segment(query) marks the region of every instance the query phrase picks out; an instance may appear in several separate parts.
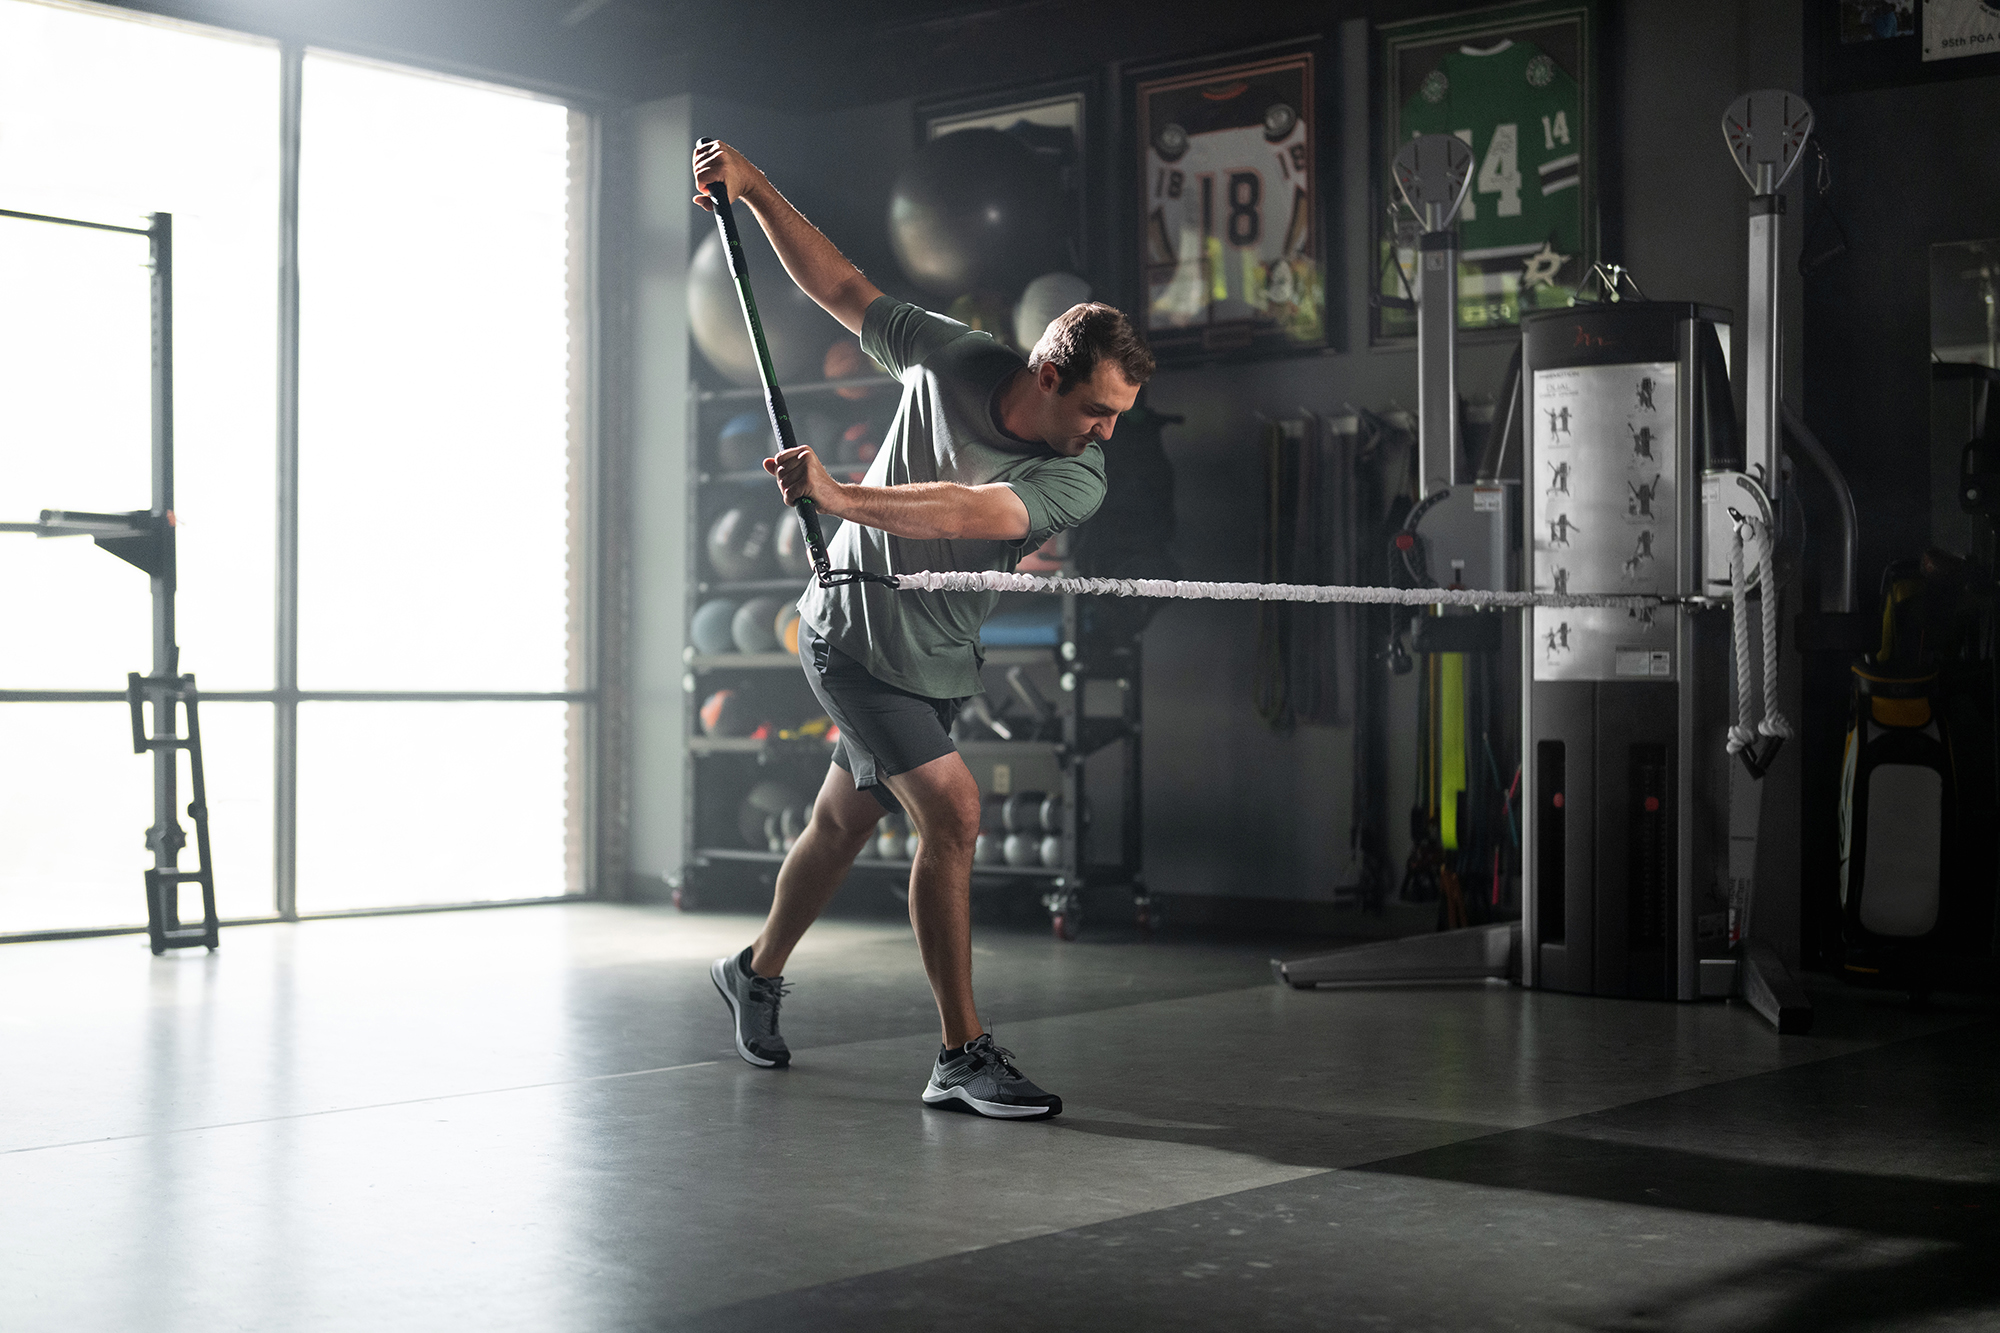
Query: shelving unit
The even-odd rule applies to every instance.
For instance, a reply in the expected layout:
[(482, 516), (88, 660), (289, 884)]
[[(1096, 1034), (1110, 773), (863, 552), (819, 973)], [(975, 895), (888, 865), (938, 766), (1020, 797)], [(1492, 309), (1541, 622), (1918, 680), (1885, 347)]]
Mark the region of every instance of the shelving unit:
[[(1140, 851), (1140, 656), (1137, 642), (1093, 643), (1084, 633), (1079, 599), (1064, 596), (1053, 645), (986, 648), (987, 668), (1026, 667), (1055, 708), (1054, 734), (1039, 740), (964, 739), (957, 745), (988, 798), (1041, 789), (1061, 796), (1061, 863), (1043, 866), (975, 865), (974, 889), (1012, 892), (1038, 887), (1056, 935), (1074, 939), (1081, 922), (1086, 887), (1130, 886), (1137, 925), (1146, 930), (1158, 925), (1158, 909), (1145, 890)], [(833, 748), (821, 739), (776, 736), (821, 712), (790, 652), (699, 654), (690, 647), (684, 659), (683, 685), (689, 717), (685, 816), (692, 847), (674, 888), (675, 902), (688, 908), (729, 879), (769, 879), (785, 857), (781, 851), (742, 846), (737, 807), (755, 783), (769, 779), (790, 786), (808, 800), (817, 790)], [(698, 451), (688, 494), (688, 567), (693, 575), (691, 609), (715, 597), (741, 598), (802, 592), (803, 577), (717, 578), (706, 557), (705, 536), (715, 517), (736, 502), (769, 503), (773, 516), (783, 516), (762, 470), (718, 467), (716, 441), (723, 419), (762, 402), (757, 389), (703, 388), (689, 395), (690, 437)], [(746, 690), (771, 714), (770, 737), (712, 737), (704, 734), (698, 717), (703, 699), (722, 688)], [(786, 387), (788, 399), (812, 404), (845, 389), (900, 390), (898, 382), (884, 375)], [(906, 883), (912, 862), (866, 857), (855, 862), (855, 875)], [(1099, 787), (1116, 790), (1100, 803), (1117, 826), (1093, 828), (1085, 812), (1094, 773)], [(859, 420), (879, 415), (880, 401), (838, 399)], [(859, 480), (866, 468), (835, 463), (834, 475)]]

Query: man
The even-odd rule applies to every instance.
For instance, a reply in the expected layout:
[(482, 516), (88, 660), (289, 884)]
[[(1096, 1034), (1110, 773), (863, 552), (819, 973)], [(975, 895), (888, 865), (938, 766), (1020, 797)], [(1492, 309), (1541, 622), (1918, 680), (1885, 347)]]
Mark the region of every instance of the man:
[[(777, 192), (762, 172), (729, 146), (708, 140), (694, 152), (695, 202), (708, 208), (707, 187), (718, 181), (755, 213), (793, 280), (860, 340), (865, 351), (904, 383), (903, 399), (886, 441), (861, 484), (836, 483), (808, 448), (791, 449), (766, 462), (788, 504), (809, 497), (823, 514), (845, 520), (829, 547), (833, 566), (886, 573), (928, 570), (1012, 570), (1020, 555), (1092, 516), (1104, 494), (1103, 444), (1152, 371), (1154, 359), (1123, 316), (1107, 305), (1079, 304), (1053, 322), (1027, 362), (983, 333), (884, 295)], [(910, 878), (909, 913), (941, 1019), (942, 1045), (922, 1100), (1001, 1118), (1045, 1118), (1060, 1113), (1061, 1101), (1025, 1078), (977, 1018), (971, 983), (970, 878), (981, 807), (980, 789), (947, 734), (961, 703), (980, 691), (978, 635), (998, 595), (900, 592), (873, 582), (811, 589), (801, 598), (800, 652), (809, 684), (842, 735), (808, 825), (780, 869), (768, 922), (751, 946), (712, 965), (711, 977), (733, 1012), (738, 1053), (755, 1066), (784, 1067), (791, 1057), (777, 1026), (784, 968), (794, 947), (834, 894), (884, 810), (905, 810), (921, 841)]]

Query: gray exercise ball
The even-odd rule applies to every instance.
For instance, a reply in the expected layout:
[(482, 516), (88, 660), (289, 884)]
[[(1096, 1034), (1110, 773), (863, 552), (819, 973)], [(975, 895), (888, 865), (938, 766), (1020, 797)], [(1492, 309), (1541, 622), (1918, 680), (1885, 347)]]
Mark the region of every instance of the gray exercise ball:
[(980, 865), (993, 865), (1004, 864), (1005, 860), (1003, 836), (993, 832), (983, 832), (977, 835), (975, 849), (975, 862)]
[(736, 652), (737, 648), (732, 633), (732, 624), (740, 604), (735, 599), (719, 598), (704, 603), (696, 612), (690, 625), (690, 638), (697, 653), (705, 655), (716, 655)]
[[(741, 237), (761, 323), (781, 386), (821, 380), (824, 356), (835, 340), (847, 337), (846, 331), (791, 280), (759, 225), (739, 211)], [(698, 247), (689, 268), (687, 301), (691, 336), (704, 357), (724, 376), (742, 386), (760, 383), (757, 361), (733, 279), (729, 273), (718, 235), (710, 232)]]
[(1032, 351), (1051, 322), (1075, 306), (1090, 299), (1092, 288), (1086, 280), (1071, 273), (1058, 271), (1043, 274), (1028, 283), (1013, 311), (1013, 327), (1016, 344), (1024, 352)]
[(775, 619), (786, 600), (778, 597), (765, 596), (750, 599), (739, 608), (732, 619), (732, 638), (737, 649), (744, 653), (767, 653), (777, 651), (778, 642), (774, 629)]
[(1062, 259), (1064, 202), (1057, 168), (1015, 137), (995, 129), (977, 128), (950, 133), (923, 146), (893, 184), (889, 212), (890, 239), (896, 258), (911, 279), (927, 290), (942, 296), (958, 296), (979, 287), (1013, 293), (1035, 275), (1053, 268)]

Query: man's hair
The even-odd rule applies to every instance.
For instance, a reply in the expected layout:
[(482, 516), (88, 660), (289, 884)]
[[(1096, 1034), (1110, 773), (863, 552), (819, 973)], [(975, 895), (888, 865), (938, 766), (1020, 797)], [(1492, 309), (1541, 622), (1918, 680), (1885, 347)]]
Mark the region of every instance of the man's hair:
[(1144, 386), (1155, 369), (1154, 356), (1123, 313), (1111, 306), (1095, 302), (1077, 304), (1051, 322), (1029, 355), (1028, 368), (1038, 371), (1043, 364), (1053, 364), (1060, 373), (1058, 394), (1067, 394), (1078, 384), (1091, 378), (1101, 360), (1115, 363), (1126, 380), (1134, 386)]

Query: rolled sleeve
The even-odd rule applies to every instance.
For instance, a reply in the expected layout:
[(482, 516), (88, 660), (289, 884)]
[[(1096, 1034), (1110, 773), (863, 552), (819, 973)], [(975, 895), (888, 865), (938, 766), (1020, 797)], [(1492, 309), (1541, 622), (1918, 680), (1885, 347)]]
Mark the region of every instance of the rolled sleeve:
[(911, 367), (919, 365), (949, 343), (971, 331), (968, 326), (910, 303), (883, 296), (872, 302), (864, 314), (860, 340), (864, 352), (900, 380)]
[(1034, 550), (1058, 533), (1087, 521), (1101, 505), (1105, 492), (1102, 453), (1094, 444), (1081, 457), (1040, 460), (1017, 474), (1003, 479), (1021, 499), (1029, 515), (1029, 533), (1015, 545), (1022, 551)]

